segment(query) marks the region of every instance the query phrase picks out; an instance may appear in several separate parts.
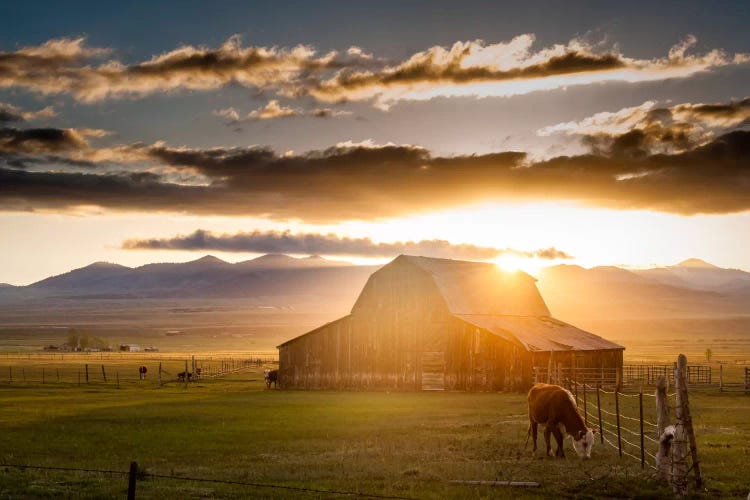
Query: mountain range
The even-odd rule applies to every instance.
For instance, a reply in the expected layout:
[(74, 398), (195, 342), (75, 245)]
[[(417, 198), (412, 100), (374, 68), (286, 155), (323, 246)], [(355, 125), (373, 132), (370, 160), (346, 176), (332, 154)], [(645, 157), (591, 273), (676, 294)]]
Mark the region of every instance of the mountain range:
[[(316, 310), (321, 307), (343, 312), (349, 309), (369, 276), (379, 266), (357, 266), (316, 256), (297, 258), (280, 254), (268, 254), (249, 261), (229, 263), (210, 255), (190, 262), (149, 264), (133, 268), (111, 263), (99, 262), (25, 286), (0, 285), (0, 306), (21, 302), (53, 300), (116, 300), (125, 305), (131, 299), (142, 301), (166, 299), (212, 300), (241, 299), (251, 306), (264, 306), (295, 310)], [(636, 270), (630, 270), (612, 266), (585, 268), (573, 265), (558, 265), (543, 269), (538, 276), (538, 286), (553, 315), (569, 321), (596, 318), (617, 318), (696, 317), (750, 314), (750, 273), (741, 270), (720, 268), (698, 259), (689, 259), (673, 266)]]

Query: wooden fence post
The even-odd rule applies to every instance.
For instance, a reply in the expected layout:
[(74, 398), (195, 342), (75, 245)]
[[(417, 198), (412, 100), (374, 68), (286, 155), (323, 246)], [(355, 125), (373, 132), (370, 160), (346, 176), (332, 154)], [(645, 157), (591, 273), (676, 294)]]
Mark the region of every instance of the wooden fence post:
[(679, 354), (678, 361), (679, 373), (681, 377), (680, 383), (677, 389), (676, 417), (678, 426), (683, 426), (688, 442), (692, 459), (692, 465), (691, 467), (694, 471), (696, 488), (700, 489), (703, 481), (698, 458), (697, 447), (688, 400), (688, 390), (686, 378), (686, 374), (687, 360), (684, 354)]
[(45, 384), (45, 369), (43, 366), (42, 370), (42, 374), (41, 381), (42, 379), (42, 384)]
[(57, 380), (58, 384), (60, 382), (60, 378), (59, 369), (56, 369)]
[(667, 395), (666, 376), (660, 375), (657, 379), (655, 395), (656, 402), (657, 422), (657, 438), (659, 441), (659, 447), (656, 457), (657, 477), (664, 481), (668, 481), (672, 464), (672, 460), (670, 456), (671, 442), (674, 433), (667, 435), (665, 432), (670, 425), (669, 410)]
[(160, 361), (158, 371), (159, 386), (163, 385), (162, 384), (162, 364)]
[(683, 370), (687, 368), (675, 362), (675, 386), (677, 394), (675, 434), (673, 440), (671, 481), (673, 492), (676, 497), (685, 497), (688, 491), (687, 484), (687, 476), (688, 472), (687, 459), (687, 438), (683, 419), (684, 415), (680, 404), (681, 400), (680, 392), (686, 383), (686, 374)]
[(12, 367), (13, 366), (9, 367), (9, 383), (11, 383), (13, 382), (12, 371)]
[(88, 368), (88, 364), (85, 364), (85, 380), (88, 385), (89, 382), (89, 377)]
[(616, 415), (617, 436), (618, 440), (618, 448), (619, 456), (622, 457), (622, 453), (621, 430), (620, 419), (619, 402), (619, 398), (618, 394), (620, 388), (616, 387), (614, 393), (615, 397)]
[(135, 500), (137, 468), (137, 462), (132, 461), (130, 465), (128, 477), (128, 487), (127, 500)]
[(185, 388), (189, 387), (188, 386), (188, 362), (189, 361), (185, 360), (185, 378), (184, 376)]
[(598, 418), (599, 428), (600, 440), (601, 444), (604, 444), (604, 439), (602, 419), (601, 413), (600, 390), (601, 390), (600, 385), (602, 383), (598, 383), (596, 392), (597, 396), (597, 400)]
[(105, 371), (105, 367), (102, 363), (101, 368), (102, 374), (104, 382), (106, 383), (107, 381), (106, 373)]

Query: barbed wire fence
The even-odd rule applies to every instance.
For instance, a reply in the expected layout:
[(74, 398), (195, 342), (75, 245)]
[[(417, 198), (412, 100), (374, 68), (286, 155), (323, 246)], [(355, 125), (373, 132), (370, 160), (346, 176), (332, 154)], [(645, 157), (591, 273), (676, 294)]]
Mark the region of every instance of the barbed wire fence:
[(127, 500), (135, 500), (137, 481), (143, 481), (147, 479), (163, 479), (189, 482), (210, 483), (243, 487), (249, 489), (271, 489), (318, 495), (346, 496), (360, 498), (370, 498), (404, 500), (419, 500), (414, 497), (370, 493), (358, 491), (326, 489), (278, 484), (231, 480), (212, 478), (200, 478), (196, 477), (149, 473), (139, 468), (137, 462), (131, 462), (128, 471), (105, 469), (45, 466), (9, 463), (0, 463), (0, 467), (46, 471), (69, 472), (104, 475), (127, 476), (128, 484)]

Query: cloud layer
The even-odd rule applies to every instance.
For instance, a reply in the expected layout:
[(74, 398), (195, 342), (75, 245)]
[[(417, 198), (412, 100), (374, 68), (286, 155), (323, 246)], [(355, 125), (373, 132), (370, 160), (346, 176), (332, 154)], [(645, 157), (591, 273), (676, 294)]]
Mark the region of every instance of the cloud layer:
[(716, 49), (700, 55), (687, 54), (696, 41), (691, 35), (673, 47), (666, 56), (652, 59), (634, 59), (613, 50), (603, 51), (579, 39), (534, 50), (534, 34), (522, 34), (506, 42), (460, 41), (449, 47), (435, 46), (416, 53), (402, 61), (389, 63), (354, 46), (343, 52), (333, 51), (319, 56), (311, 46), (300, 45), (290, 48), (244, 46), (236, 35), (217, 48), (185, 45), (143, 61), (127, 64), (111, 57), (112, 49), (87, 46), (83, 38), (53, 39), (43, 44), (0, 53), (0, 88), (22, 87), (44, 94), (70, 94), (83, 103), (116, 98), (137, 98), (159, 93), (214, 90), (232, 84), (275, 93), (288, 98), (311, 96), (323, 102), (369, 101), (384, 109), (401, 100), (424, 100), (442, 96), (508, 96), (575, 85), (585, 85), (609, 81), (636, 82), (683, 78), (725, 66), (748, 63), (750, 54), (729, 54)]
[(305, 233), (295, 234), (288, 232), (264, 231), (244, 232), (233, 234), (217, 234), (202, 230), (197, 230), (192, 234), (160, 239), (131, 239), (123, 243), (124, 249), (175, 250), (204, 250), (232, 252), (314, 254), (362, 257), (391, 257), (401, 254), (421, 255), (446, 258), (476, 260), (489, 260), (505, 255), (512, 255), (530, 258), (553, 259), (572, 259), (570, 255), (553, 247), (532, 251), (525, 251), (507, 248), (486, 247), (468, 244), (454, 244), (444, 240), (430, 240), (384, 243), (377, 243), (368, 238), (348, 238), (330, 234)]
[(123, 144), (99, 148), (91, 142), (107, 132), (92, 129), (0, 128), (0, 211), (49, 210), (73, 210), (82, 206), (131, 211), (156, 211), (210, 215), (245, 215), (316, 222), (382, 219), (488, 201), (505, 200), (556, 200), (613, 209), (644, 209), (687, 215), (702, 213), (730, 213), (750, 210), (750, 131), (743, 129), (747, 125), (748, 99), (723, 103), (687, 103), (661, 108), (653, 103), (595, 115), (576, 122), (561, 123), (544, 129), (544, 133), (564, 133), (583, 138), (589, 153), (534, 161), (523, 152), (511, 151), (465, 156), (438, 156), (420, 146), (346, 142), (318, 151), (280, 154), (265, 146), (200, 148), (177, 147), (162, 142)]

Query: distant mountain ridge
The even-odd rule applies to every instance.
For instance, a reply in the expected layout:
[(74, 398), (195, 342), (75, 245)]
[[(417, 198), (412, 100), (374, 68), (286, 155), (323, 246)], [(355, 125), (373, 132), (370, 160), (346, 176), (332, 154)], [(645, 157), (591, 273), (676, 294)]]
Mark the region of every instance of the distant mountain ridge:
[(750, 273), (741, 270), (720, 268), (699, 259), (688, 259), (673, 266), (639, 270), (630, 270), (608, 266), (586, 269), (579, 266), (561, 265), (546, 268), (539, 275), (538, 286), (553, 315), (572, 321), (593, 319), (692, 317), (750, 314)]
[[(0, 305), (14, 301), (75, 300), (105, 299), (127, 300), (190, 299), (243, 299), (250, 305), (309, 310), (328, 309), (349, 310), (369, 276), (380, 266), (359, 266), (315, 256), (297, 258), (282, 254), (268, 254), (248, 261), (230, 263), (210, 255), (185, 263), (153, 263), (133, 268), (112, 263), (98, 262), (24, 286), (0, 286)], [(559, 265), (546, 268), (539, 274), (538, 287), (553, 316), (574, 322), (583, 318), (624, 318), (689, 317), (750, 314), (750, 273), (735, 269), (724, 269), (698, 259), (688, 259), (676, 265), (642, 270), (630, 270), (612, 266), (601, 266), (588, 269), (575, 265)]]
[(327, 302), (345, 303), (350, 307), (356, 295), (375, 268), (371, 266), (357, 266), (344, 262), (329, 260), (316, 256), (296, 258), (285, 255), (268, 254), (248, 261), (230, 263), (210, 255), (184, 263), (153, 263), (133, 268), (112, 263), (98, 262), (21, 287), (0, 287), (0, 302), (10, 300), (39, 299), (163, 299), (167, 298), (246, 299), (251, 303), (283, 307), (319, 307)]

